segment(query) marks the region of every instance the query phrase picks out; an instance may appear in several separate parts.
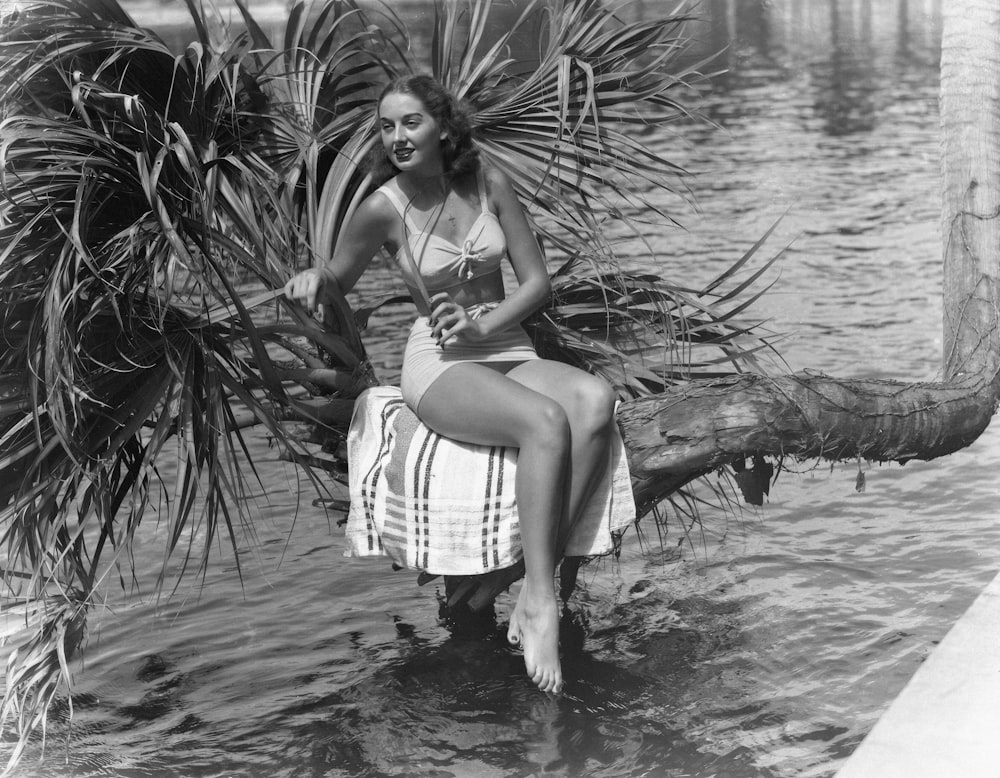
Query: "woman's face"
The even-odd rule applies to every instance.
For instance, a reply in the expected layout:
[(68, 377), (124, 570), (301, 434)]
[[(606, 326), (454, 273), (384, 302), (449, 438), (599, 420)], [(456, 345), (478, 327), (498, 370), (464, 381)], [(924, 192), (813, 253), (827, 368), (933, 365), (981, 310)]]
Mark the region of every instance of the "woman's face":
[(381, 140), (386, 153), (393, 165), (401, 171), (409, 171), (427, 175), (440, 174), (443, 170), (441, 143), (445, 136), (438, 122), (427, 110), (422, 101), (410, 94), (388, 93), (379, 104), (379, 121)]

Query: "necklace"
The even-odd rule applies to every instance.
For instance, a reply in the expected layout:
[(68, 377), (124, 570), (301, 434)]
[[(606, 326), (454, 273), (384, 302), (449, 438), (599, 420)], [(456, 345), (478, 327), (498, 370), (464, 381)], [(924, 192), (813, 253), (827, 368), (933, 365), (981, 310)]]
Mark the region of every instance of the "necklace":
[(440, 196), (440, 201), (432, 205), (428, 213), (432, 214), (436, 212), (437, 216), (432, 218), (435, 222), (441, 218), (448, 222), (453, 228), (456, 223), (456, 217), (452, 210), (447, 207), (450, 193), (449, 187), (445, 184), (442, 191), (435, 191), (434, 189), (428, 188), (421, 190), (421, 194), (427, 193), (434, 199)]
[(457, 223), (457, 218), (452, 209), (447, 208), (449, 197), (451, 193), (451, 188), (447, 181), (439, 180), (432, 182), (426, 181), (417, 187), (413, 196), (408, 198), (408, 209), (418, 198), (436, 200), (439, 196), (441, 200), (431, 206), (427, 212), (427, 219), (424, 229), (429, 232), (433, 230), (435, 225), (443, 218), (450, 226), (451, 230), (455, 230)]
[(456, 216), (453, 211), (453, 209), (447, 207), (450, 194), (451, 194), (451, 188), (446, 182), (443, 186), (442, 198), (440, 204), (437, 206), (440, 210), (440, 215), (450, 224), (453, 229), (456, 224)]

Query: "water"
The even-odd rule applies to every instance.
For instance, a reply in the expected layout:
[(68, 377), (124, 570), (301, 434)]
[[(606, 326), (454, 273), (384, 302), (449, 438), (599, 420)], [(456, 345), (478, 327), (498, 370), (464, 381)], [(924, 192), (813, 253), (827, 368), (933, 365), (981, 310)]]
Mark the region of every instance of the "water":
[[(391, 571), (387, 563), (344, 559), (337, 518), (312, 507), (309, 488), (259, 440), (264, 486), (256, 499), (258, 545), (244, 557), (242, 584), (228, 552), (220, 551), (202, 587), (188, 581), (170, 598), (156, 599), (145, 571), (128, 599), (109, 586), (108, 606), (93, 618), (85, 662), (76, 668), (75, 723), (51, 732), (44, 765), (22, 771), (35, 776), (501, 776), (528, 775), (789, 777), (831, 776), (1000, 565), (994, 475), (1000, 462), (1000, 433), (991, 429), (969, 449), (940, 461), (900, 466), (800, 464), (781, 474), (764, 509), (706, 513), (703, 528), (686, 535), (675, 521), (664, 539), (629, 537), (620, 560), (586, 568), (564, 639), (567, 695), (546, 700), (525, 681), (521, 661), (500, 640), (451, 635), (440, 625), (434, 584), (418, 589), (413, 574)], [(755, 311), (786, 338), (780, 347), (791, 369), (816, 369), (840, 376), (929, 380), (938, 375), (941, 347), (936, 35), (934, 3), (908, 3), (904, 35), (900, 2), (884, 3), (868, 15), (865, 4), (790, 2), (704, 5), (724, 23), (698, 32), (714, 48), (733, 30), (727, 73), (706, 96), (706, 112), (723, 126), (652, 139), (698, 176), (691, 182), (700, 210), (682, 215), (686, 232), (665, 227), (650, 234), (671, 272), (710, 278), (781, 217), (770, 251), (790, 244), (771, 277), (775, 286)], [(400, 312), (381, 320), (367, 341), (385, 379), (398, 372)], [(135, 550), (141, 572), (158, 567), (162, 544), (151, 523)], [(854, 491), (858, 467), (867, 473), (867, 491)], [(499, 601), (501, 622), (510, 603)]]

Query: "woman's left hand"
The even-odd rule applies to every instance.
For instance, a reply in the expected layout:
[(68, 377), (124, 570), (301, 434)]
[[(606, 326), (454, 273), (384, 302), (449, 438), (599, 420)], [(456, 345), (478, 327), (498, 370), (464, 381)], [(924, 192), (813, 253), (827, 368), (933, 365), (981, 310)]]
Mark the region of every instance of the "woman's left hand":
[(473, 341), (482, 339), (484, 335), (481, 325), (478, 320), (471, 318), (465, 308), (454, 301), (449, 293), (443, 292), (432, 296), (430, 300), (431, 311), (429, 321), (432, 330), (439, 346), (444, 347), (447, 341), (456, 336)]

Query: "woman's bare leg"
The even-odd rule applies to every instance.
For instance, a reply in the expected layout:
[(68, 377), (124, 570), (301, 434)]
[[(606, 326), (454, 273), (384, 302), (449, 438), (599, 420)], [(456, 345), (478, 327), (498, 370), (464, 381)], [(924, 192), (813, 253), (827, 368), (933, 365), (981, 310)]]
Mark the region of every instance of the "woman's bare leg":
[[(567, 509), (564, 513), (556, 546), (557, 556), (561, 555), (573, 526), (607, 466), (614, 410), (615, 396), (610, 386), (601, 379), (564, 363), (546, 360), (531, 360), (520, 364), (508, 371), (507, 376), (525, 386), (558, 402), (567, 414), (571, 436), (570, 469), (565, 495)], [(508, 631), (508, 640), (515, 644), (523, 641), (521, 598), (511, 615)]]
[(559, 528), (565, 522), (567, 478), (570, 461), (570, 426), (564, 410), (557, 402), (485, 365), (466, 363), (454, 365), (432, 383), (421, 400), (417, 414), (428, 427), (444, 436), (475, 444), (512, 446), (519, 448), (516, 489), (526, 576), (517, 605), (519, 642), (523, 642), (526, 669), (533, 682), (544, 691), (557, 692), (563, 684), (558, 649), (559, 613), (554, 584), (554, 572)]
[(568, 537), (569, 532), (596, 486), (607, 465), (614, 414), (615, 395), (610, 386), (602, 379), (565, 363), (548, 360), (531, 360), (517, 365), (507, 372), (508, 377), (537, 392), (556, 401), (565, 411), (569, 422), (571, 435), (570, 470), (567, 486), (567, 509), (565, 515), (566, 526), (561, 528), (559, 551)]

